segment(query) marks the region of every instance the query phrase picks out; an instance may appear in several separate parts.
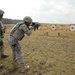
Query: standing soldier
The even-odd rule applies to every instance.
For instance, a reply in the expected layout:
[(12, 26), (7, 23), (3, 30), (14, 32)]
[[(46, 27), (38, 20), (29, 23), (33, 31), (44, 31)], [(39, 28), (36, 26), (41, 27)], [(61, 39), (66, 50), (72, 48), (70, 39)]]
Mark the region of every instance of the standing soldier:
[[(4, 13), (4, 11), (2, 10), (0, 10), (0, 59), (7, 58), (9, 56), (5, 55), (4, 54), (4, 48), (3, 39), (2, 39), (4, 36), (4, 31), (5, 33), (4, 27), (1, 21), (3, 17)], [(2, 67), (2, 63), (0, 66), (1, 67)]]
[(12, 53), (13, 63), (14, 66), (16, 60), (16, 57), (19, 63), (21, 68), (21, 72), (24, 72), (25, 68), (24, 66), (24, 62), (21, 52), (21, 47), (18, 41), (22, 40), (24, 38), (24, 34), (28, 35), (29, 37), (31, 35), (33, 28), (33, 26), (31, 26), (32, 22), (32, 18), (28, 16), (26, 16), (23, 20), (23, 22), (18, 23), (12, 28), (10, 32), (10, 36), (8, 38), (8, 42), (12, 49)]

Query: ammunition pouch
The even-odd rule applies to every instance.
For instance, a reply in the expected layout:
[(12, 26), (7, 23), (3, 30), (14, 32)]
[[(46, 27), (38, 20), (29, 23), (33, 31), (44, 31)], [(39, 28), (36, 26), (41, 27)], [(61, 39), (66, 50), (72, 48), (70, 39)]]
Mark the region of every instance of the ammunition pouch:
[(20, 37), (18, 37), (18, 40), (22, 40), (24, 36), (24, 35)]

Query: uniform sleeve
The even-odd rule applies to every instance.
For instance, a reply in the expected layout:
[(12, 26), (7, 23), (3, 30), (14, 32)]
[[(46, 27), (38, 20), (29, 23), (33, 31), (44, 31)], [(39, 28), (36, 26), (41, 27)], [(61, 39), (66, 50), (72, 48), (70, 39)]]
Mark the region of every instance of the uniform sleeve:
[(3, 34), (4, 32), (4, 26), (2, 22), (0, 22), (2, 29)]
[(32, 28), (28, 28), (24, 23), (21, 27), (21, 28), (24, 32), (26, 35), (30, 36), (32, 33), (33, 28), (32, 30)]

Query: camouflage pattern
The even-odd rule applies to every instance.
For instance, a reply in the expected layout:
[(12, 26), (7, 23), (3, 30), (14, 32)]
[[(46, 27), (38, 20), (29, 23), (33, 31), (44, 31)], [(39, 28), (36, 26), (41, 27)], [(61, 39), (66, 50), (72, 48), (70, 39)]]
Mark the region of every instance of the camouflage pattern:
[(4, 39), (0, 38), (0, 59), (2, 54), (3, 56), (4, 54), (4, 47), (3, 40)]
[(29, 29), (26, 24), (22, 23), (17, 23), (11, 30), (10, 32), (10, 36), (8, 38), (8, 42), (12, 49), (13, 62), (16, 58), (17, 58), (19, 62), (20, 65), (23, 66), (24, 66), (24, 63), (23, 58), (21, 52), (21, 47), (18, 41), (18, 40), (22, 40), (22, 38), (23, 38), (25, 34), (29, 36), (30, 36), (32, 32), (32, 28)]
[(23, 23), (17, 23), (11, 30), (10, 35), (17, 39), (18, 40), (22, 40), (23, 36), (24, 38), (24, 33), (28, 35), (29, 36), (30, 36), (32, 32), (32, 28), (30, 29), (28, 29), (27, 25), (26, 25)]
[(4, 11), (0, 9), (0, 15), (4, 14)]
[(26, 22), (30, 24), (32, 23), (32, 18), (28, 16), (26, 16), (25, 18), (24, 16), (23, 22)]
[(3, 38), (2, 40), (4, 33), (4, 27), (1, 21), (0, 22), (0, 59), (2, 54), (3, 56), (4, 54), (4, 47)]
[(2, 22), (0, 20), (0, 37), (3, 37), (5, 29)]
[[(24, 66), (24, 61), (23, 61), (22, 53), (21, 53), (21, 47), (19, 43), (18, 40), (17, 40), (11, 36), (9, 36), (8, 41), (9, 41), (9, 44), (12, 49), (12, 57), (14, 62), (16, 60), (17, 57), (18, 61), (21, 66)], [(12, 39), (13, 38), (13, 39)], [(13, 39), (14, 39), (14, 40)], [(11, 42), (12, 41), (12, 42)]]

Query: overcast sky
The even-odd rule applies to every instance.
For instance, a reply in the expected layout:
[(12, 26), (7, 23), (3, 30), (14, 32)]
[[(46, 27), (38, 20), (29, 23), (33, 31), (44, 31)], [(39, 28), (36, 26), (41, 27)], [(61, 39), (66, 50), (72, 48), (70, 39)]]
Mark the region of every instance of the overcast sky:
[(28, 16), (32, 17), (33, 21), (45, 23), (62, 23), (66, 24), (64, 23), (68, 24), (71, 23), (75, 23), (75, 0), (0, 0), (0, 9), (3, 9), (5, 11), (4, 18), (20, 19), (22, 19), (26, 16)]

